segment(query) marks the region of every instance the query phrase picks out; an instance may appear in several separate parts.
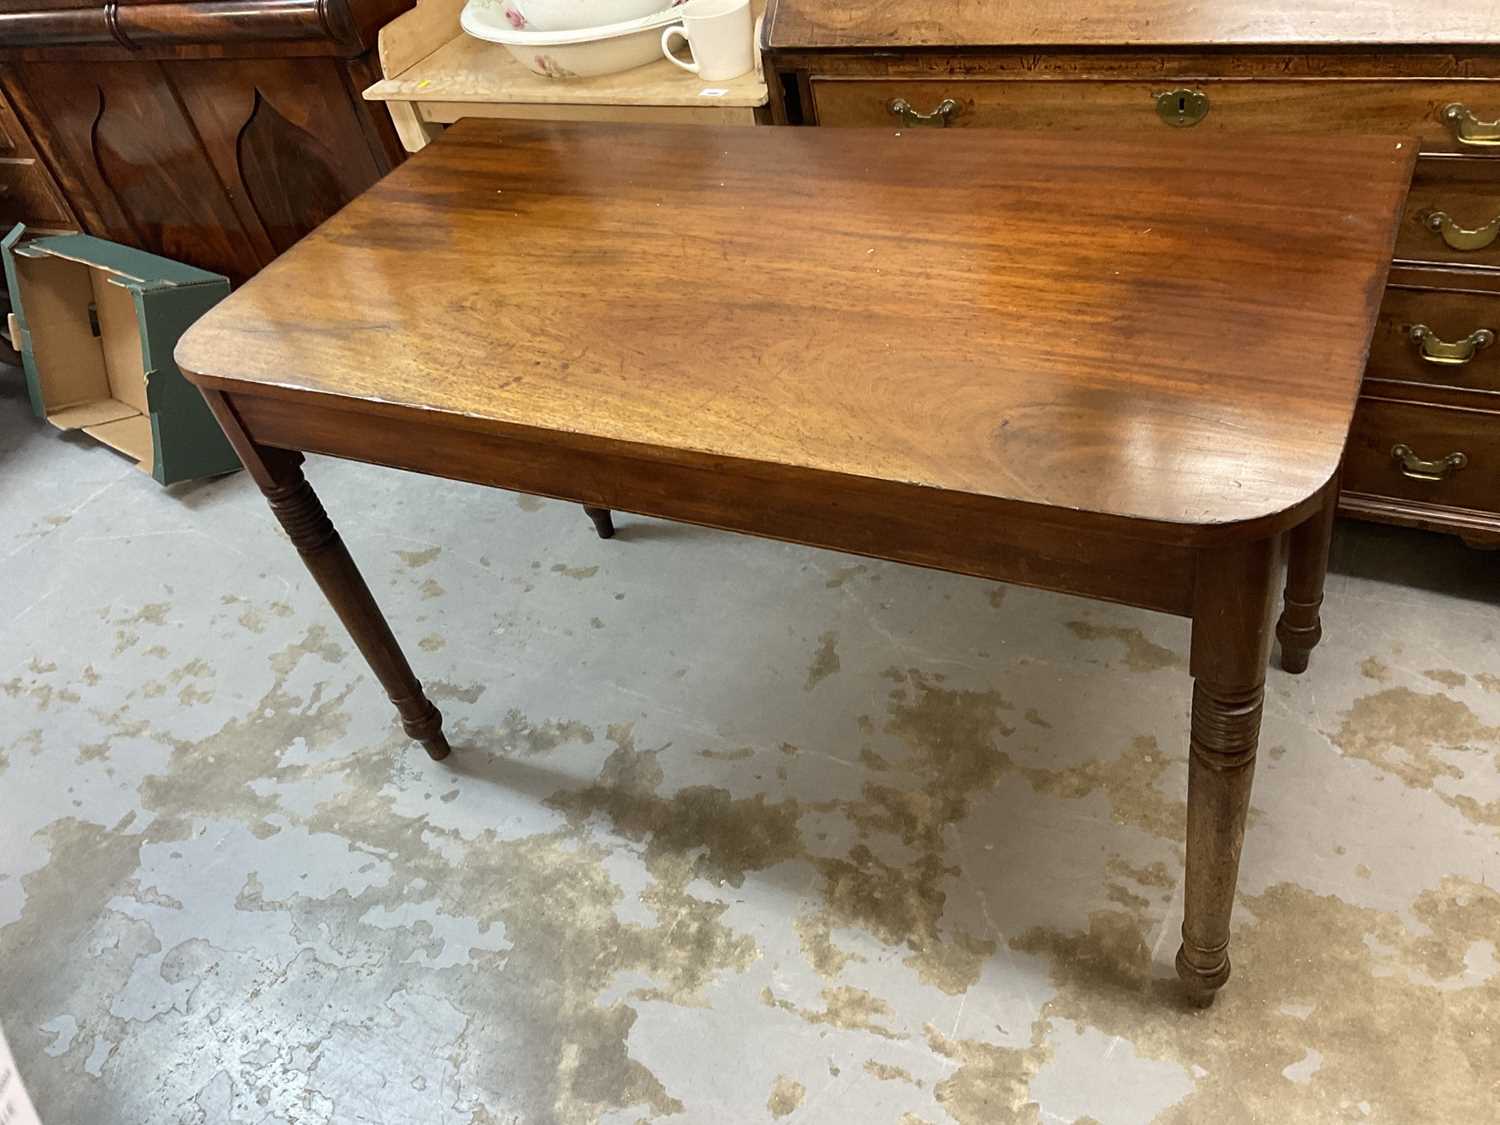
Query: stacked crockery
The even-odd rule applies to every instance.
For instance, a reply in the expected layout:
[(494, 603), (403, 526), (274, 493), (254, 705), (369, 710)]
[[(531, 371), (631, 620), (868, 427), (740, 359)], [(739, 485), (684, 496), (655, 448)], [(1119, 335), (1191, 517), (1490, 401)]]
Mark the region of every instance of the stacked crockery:
[(554, 78), (590, 77), (630, 69), (660, 58), (660, 30), (681, 16), (674, 9), (682, 0), (469, 0), (460, 16), (463, 30), (474, 37), (504, 45), (518, 61), (536, 74)]

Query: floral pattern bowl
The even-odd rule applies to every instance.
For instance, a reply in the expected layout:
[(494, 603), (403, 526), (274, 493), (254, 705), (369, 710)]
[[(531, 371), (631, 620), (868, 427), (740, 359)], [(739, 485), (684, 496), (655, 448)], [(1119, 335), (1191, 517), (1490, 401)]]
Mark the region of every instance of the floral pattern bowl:
[[(506, 13), (516, 0), (468, 0), (459, 18), (462, 29), (471, 36), (503, 45), (523, 65), (538, 75), (560, 79), (585, 78), (628, 70), (661, 58), (660, 38), (662, 29), (682, 16), (671, 6), (641, 17), (595, 27), (554, 31), (519, 30)], [(653, 0), (653, 8), (664, 1)]]
[(668, 5), (663, 0), (499, 0), (500, 14), (513, 29), (532, 31), (566, 31), (606, 26), (654, 14)]

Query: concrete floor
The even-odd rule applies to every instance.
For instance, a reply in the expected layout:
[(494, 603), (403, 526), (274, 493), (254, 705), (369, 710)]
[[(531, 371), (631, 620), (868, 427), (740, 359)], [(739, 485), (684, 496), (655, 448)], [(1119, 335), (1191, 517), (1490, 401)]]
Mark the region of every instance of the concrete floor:
[(47, 1125), (255, 1122), (453, 1125), (673, 1122), (1489, 1122), (1500, 1112), (1500, 559), (1437, 536), (1342, 526), (1325, 615), (1328, 637), (1301, 679), (1273, 671), (1236, 919), (1235, 976), (1211, 1012), (1179, 1007), (1170, 986), (1180, 915), (1187, 700), (1184, 620), (631, 517), (607, 544), (574, 507), (317, 459), (308, 471), (448, 720), (456, 754), (438, 766), (400, 736), (386, 702), (245, 476), (164, 491), (106, 450), (34, 423), (9, 372), (0, 373), (0, 636), (0, 1016)]

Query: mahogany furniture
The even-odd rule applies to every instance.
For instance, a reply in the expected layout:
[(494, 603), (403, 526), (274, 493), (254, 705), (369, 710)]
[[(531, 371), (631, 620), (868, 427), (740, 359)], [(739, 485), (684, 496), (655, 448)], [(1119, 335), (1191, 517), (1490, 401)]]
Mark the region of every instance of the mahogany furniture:
[(175, 350), (397, 708), (407, 731), (437, 759), (449, 753), (440, 722), (300, 468), (303, 450), (1126, 603), (1192, 617), (1186, 914), (1177, 970), (1204, 1001), (1227, 980), (1229, 920), (1258, 737), (1273, 604), (1284, 540), (1293, 541), (1283, 642), (1293, 668), (1314, 642), (1334, 486), (1415, 154), (1410, 139), (1100, 138), (1085, 147), (1057, 135), (468, 122), (462, 121), (197, 322)]
[(393, 167), (404, 153), (385, 112), (364, 102), (359, 92), (379, 77), (374, 48), (378, 27), (410, 6), (411, 0), (18, 0), (0, 5), (0, 150), (0, 205), (0, 223), (23, 221), (31, 228), (83, 231), (242, 281)]
[[(1026, 3), (954, 3), (949, 0), (769, 0), (761, 41), (774, 121), (789, 124), (959, 130), (979, 126), (1053, 132), (1086, 149), (1103, 137), (1144, 131), (1165, 139), (1213, 137), (1218, 144), (1247, 133), (1295, 134), (1315, 146), (1326, 133), (1404, 133), (1418, 136), (1422, 154), (1407, 205), (1348, 451), (1340, 509), (1347, 515), (1457, 533), (1476, 546), (1500, 546), (1500, 247), (1500, 22), (1493, 0), (1446, 0), (1442, 3), (1307, 3), (1303, 0), (1219, 0), (1191, 5), (1171, 0), (1032, 0)], [(1329, 247), (1343, 236), (1335, 223), (1323, 232)]]

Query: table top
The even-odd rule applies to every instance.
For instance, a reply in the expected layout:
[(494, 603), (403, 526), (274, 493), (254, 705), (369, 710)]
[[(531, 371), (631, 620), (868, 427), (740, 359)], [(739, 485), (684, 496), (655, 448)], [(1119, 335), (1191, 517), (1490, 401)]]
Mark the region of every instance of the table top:
[(866, 47), (888, 50), (917, 46), (1220, 48), (1497, 45), (1495, 0), (1445, 0), (1441, 3), (1422, 3), (1411, 0), (1200, 0), (1188, 3), (1171, 0), (1031, 0), (1025, 4), (984, 0), (771, 0), (766, 23), (766, 45), (776, 49)]
[(847, 477), (922, 486), (1137, 524), (1197, 528), (1286, 526), (1336, 471), (1348, 430), (1415, 151), (1399, 137), (1235, 138), (1168, 131), (1120, 139), (993, 131), (857, 130), (527, 123), (463, 120), (210, 311), (181, 339), (175, 358), (195, 382), (230, 393), (320, 399), (341, 409), (418, 417), (535, 441), (562, 434), (572, 447), (629, 448), (642, 456), (730, 471), (734, 460), (790, 467), (831, 488)]

